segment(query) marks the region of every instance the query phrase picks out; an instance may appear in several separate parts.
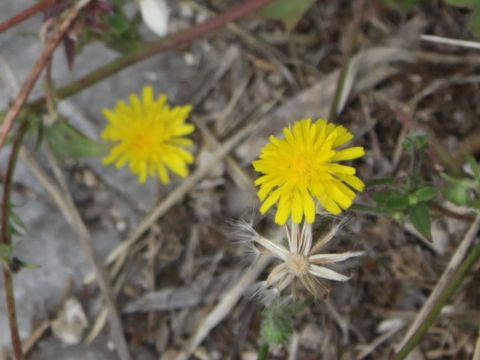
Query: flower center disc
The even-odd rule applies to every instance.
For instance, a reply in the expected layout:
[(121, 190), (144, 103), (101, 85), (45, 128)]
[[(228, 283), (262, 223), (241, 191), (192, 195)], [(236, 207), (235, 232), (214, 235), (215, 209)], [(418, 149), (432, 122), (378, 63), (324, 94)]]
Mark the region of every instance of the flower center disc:
[(288, 256), (287, 261), (287, 265), (290, 272), (296, 276), (302, 276), (307, 275), (310, 264), (310, 263), (307, 257), (303, 255), (298, 253), (295, 253)]
[(293, 159), (291, 167), (294, 173), (301, 176), (302, 177), (308, 177), (311, 175), (312, 169), (312, 163), (304, 156), (299, 156)]

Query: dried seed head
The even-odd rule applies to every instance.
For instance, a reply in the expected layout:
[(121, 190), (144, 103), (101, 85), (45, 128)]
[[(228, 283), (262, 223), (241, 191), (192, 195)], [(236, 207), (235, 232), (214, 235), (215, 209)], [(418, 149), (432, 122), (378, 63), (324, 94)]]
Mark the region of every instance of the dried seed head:
[(288, 256), (287, 261), (287, 266), (290, 273), (298, 277), (304, 276), (307, 275), (309, 270), (310, 264), (308, 257), (302, 254), (297, 253), (293, 253)]

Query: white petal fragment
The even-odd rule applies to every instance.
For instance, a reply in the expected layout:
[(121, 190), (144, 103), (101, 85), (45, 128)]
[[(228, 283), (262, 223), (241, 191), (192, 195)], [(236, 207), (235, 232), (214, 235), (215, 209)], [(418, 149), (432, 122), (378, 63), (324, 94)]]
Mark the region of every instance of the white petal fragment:
[(266, 281), (268, 285), (273, 286), (271, 285), (276, 286), (277, 283), (283, 280), (284, 280), (284, 278), (288, 276), (288, 273), (287, 268), (285, 263), (281, 263), (273, 268), (268, 277)]
[(362, 251), (351, 251), (349, 252), (333, 254), (319, 254), (310, 256), (309, 259), (310, 262), (316, 264), (324, 264), (340, 262), (348, 259), (354, 257), (362, 256), (365, 253)]
[(164, 36), (167, 32), (168, 28), (169, 12), (170, 12), (165, 0), (139, 0), (142, 17), (146, 26), (154, 33), (159, 36)]
[(284, 261), (286, 261), (289, 253), (287, 249), (286, 249), (281, 245), (271, 240), (265, 238), (259, 235), (254, 238), (255, 243), (256, 242), (268, 250), (274, 255)]
[(344, 275), (332, 270), (325, 267), (320, 266), (311, 264), (313, 265), (310, 265), (309, 273), (318, 277), (330, 280), (338, 281), (342, 281), (342, 282), (346, 281), (350, 279), (350, 277)]

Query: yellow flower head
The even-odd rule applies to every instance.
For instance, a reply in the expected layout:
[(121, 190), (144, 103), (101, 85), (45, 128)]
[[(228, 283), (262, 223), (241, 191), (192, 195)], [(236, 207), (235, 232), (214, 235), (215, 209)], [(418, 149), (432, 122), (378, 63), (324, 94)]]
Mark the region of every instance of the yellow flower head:
[(284, 128), (283, 133), (285, 138), (281, 139), (271, 136), (268, 143), (261, 150), (260, 159), (253, 161), (253, 166), (256, 171), (264, 174), (255, 181), (255, 185), (259, 186), (258, 197), (263, 203), (259, 211), (264, 214), (276, 203), (278, 207), (274, 222), (284, 225), (291, 214), (293, 223), (301, 223), (304, 216), (308, 223), (314, 223), (316, 211), (315, 198), (329, 213), (338, 214), (343, 210), (350, 207), (356, 195), (352, 189), (362, 191), (365, 184), (355, 175), (356, 171), (354, 167), (337, 164), (338, 161), (355, 159), (364, 155), (364, 147), (352, 147), (344, 149), (337, 149), (352, 140), (353, 135), (342, 126), (338, 126), (321, 119), (314, 122), (310, 119), (296, 121), (290, 128)]
[(189, 105), (170, 108), (167, 104), (166, 95), (160, 95), (158, 99), (154, 99), (154, 92), (152, 86), (145, 86), (141, 100), (135, 93), (129, 96), (130, 104), (119, 101), (114, 110), (104, 109), (103, 113), (109, 122), (102, 134), (103, 139), (115, 143), (109, 154), (103, 161), (105, 165), (114, 163), (118, 170), (128, 162), (131, 172), (138, 176), (140, 183), (144, 183), (148, 177), (159, 177), (162, 183), (168, 183), (170, 179), (168, 170), (182, 177), (186, 177), (188, 173), (188, 164), (192, 163), (194, 159), (193, 155), (185, 149), (192, 145), (192, 141), (184, 136), (194, 132), (194, 126), (185, 122), (193, 107)]

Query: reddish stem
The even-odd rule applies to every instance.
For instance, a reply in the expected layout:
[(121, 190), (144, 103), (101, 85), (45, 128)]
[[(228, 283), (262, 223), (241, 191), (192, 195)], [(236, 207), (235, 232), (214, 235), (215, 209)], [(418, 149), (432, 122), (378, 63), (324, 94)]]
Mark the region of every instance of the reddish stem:
[(54, 4), (55, 0), (44, 0), (22, 11), (16, 15), (8, 19), (2, 23), (0, 23), (0, 33), (1, 33), (18, 24), (24, 21), (49, 7)]
[[(232, 8), (217, 16), (208, 19), (204, 22), (192, 27), (178, 32), (167, 37), (151, 43), (132, 53), (111, 62), (103, 66), (83, 77), (57, 90), (56, 95), (60, 100), (73, 95), (135, 63), (143, 60), (161, 52), (182, 46), (190, 43), (194, 40), (206, 34), (222, 28), (229, 23), (240, 19), (266, 5), (274, 0), (248, 0)], [(38, 99), (31, 104), (34, 107), (41, 105), (45, 99)]]
[(88, 4), (92, 0), (85, 0), (80, 3), (76, 3), (60, 25), (59, 29), (48, 43), (43, 51), (23, 85), (12, 106), (5, 116), (0, 132), (0, 151), (3, 146), (12, 127), (14, 122), (40, 75), (43, 69), (52, 55), (54, 51), (80, 12), (82, 8)]
[[(11, 246), (11, 241), (9, 231), (10, 203), (10, 198), (16, 161), (19, 149), (22, 143), (24, 135), (28, 127), (28, 123), (24, 122), (18, 131), (13, 144), (8, 162), (7, 169), (4, 181), (2, 203), (1, 234), (0, 243), (7, 246)], [(23, 358), (22, 346), (18, 330), (18, 326), (16, 313), (16, 309), (14, 295), (12, 275), (9, 268), (5, 266), (3, 270), (6, 303), (11, 339), (14, 355), (16, 360), (22, 360)]]

